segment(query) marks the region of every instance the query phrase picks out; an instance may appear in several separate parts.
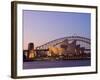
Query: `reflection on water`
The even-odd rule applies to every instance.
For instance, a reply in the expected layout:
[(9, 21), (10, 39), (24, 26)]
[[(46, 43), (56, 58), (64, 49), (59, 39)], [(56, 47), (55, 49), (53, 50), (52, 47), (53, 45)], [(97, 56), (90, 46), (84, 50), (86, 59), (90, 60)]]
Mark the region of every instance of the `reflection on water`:
[(48, 61), (39, 61), (25, 62), (23, 64), (23, 69), (33, 69), (46, 68), (50, 68), (63, 67), (73, 67), (86, 66), (91, 66), (91, 60), (89, 59), (87, 60), (62, 60)]

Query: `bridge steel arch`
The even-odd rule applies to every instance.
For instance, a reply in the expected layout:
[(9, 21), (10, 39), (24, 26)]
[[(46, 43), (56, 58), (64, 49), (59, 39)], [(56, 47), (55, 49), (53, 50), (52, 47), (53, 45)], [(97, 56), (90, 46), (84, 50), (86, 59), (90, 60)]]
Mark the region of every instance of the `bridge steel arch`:
[(91, 44), (91, 40), (87, 38), (79, 36), (67, 36), (69, 37), (65, 37), (53, 40), (44, 44), (40, 46), (36, 47), (36, 49), (48, 49), (49, 46), (53, 46), (57, 45), (61, 43), (66, 39), (69, 41), (73, 41), (74, 40), (83, 42), (89, 45)]

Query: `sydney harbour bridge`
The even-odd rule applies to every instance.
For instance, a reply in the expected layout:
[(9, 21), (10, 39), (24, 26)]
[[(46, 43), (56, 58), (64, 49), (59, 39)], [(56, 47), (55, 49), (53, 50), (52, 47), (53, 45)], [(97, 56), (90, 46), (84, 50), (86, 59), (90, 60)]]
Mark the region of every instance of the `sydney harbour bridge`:
[(27, 59), (33, 59), (33, 61), (36, 57), (37, 59), (42, 57), (42, 59), (49, 59), (53, 57), (56, 57), (56, 59), (90, 59), (91, 51), (91, 40), (87, 38), (79, 36), (67, 36), (69, 37), (65, 37), (53, 40), (42, 45), (38, 46), (34, 49), (34, 43), (31, 43), (31, 46), (29, 43), (28, 48), (28, 50), (24, 50), (24, 54), (25, 54)]
[[(58, 38), (60, 39), (52, 40), (52, 41), (46, 43), (47, 43), (37, 47), (37, 49), (48, 49), (49, 46), (56, 46), (62, 44), (64, 42), (64, 40), (68, 40), (70, 42), (70, 41), (74, 41), (74, 40), (77, 41), (78, 44), (80, 44), (81, 46), (86, 47), (89, 49), (90, 46), (90, 39), (84, 37), (80, 37), (80, 36), (69, 36), (69, 37)], [(86, 46), (86, 45), (88, 45)], [(66, 43), (66, 42), (65, 43)], [(83, 44), (82, 43), (83, 43)], [(82, 45), (81, 44), (82, 44)], [(88, 46), (88, 47), (87, 46)]]

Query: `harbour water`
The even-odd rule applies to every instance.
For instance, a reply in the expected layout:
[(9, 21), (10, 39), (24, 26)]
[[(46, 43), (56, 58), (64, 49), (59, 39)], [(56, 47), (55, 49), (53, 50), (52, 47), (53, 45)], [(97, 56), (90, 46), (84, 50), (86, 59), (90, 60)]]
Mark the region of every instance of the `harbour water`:
[(52, 68), (65, 67), (77, 67), (81, 66), (79, 67), (84, 66), (91, 66), (91, 60), (89, 59), (85, 60), (62, 60), (48, 61), (38, 61), (24, 62), (23, 65), (23, 69), (35, 69), (48, 68)]

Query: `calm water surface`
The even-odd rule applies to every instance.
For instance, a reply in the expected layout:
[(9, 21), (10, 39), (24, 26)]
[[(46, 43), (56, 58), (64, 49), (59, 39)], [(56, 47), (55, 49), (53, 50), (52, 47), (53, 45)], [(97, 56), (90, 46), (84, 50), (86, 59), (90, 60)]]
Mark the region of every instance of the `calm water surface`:
[(89, 60), (59, 60), (57, 61), (39, 61), (25, 62), (23, 64), (23, 69), (33, 69), (46, 68), (50, 68), (63, 67), (71, 67), (84, 66), (90, 66), (91, 65), (91, 61)]

